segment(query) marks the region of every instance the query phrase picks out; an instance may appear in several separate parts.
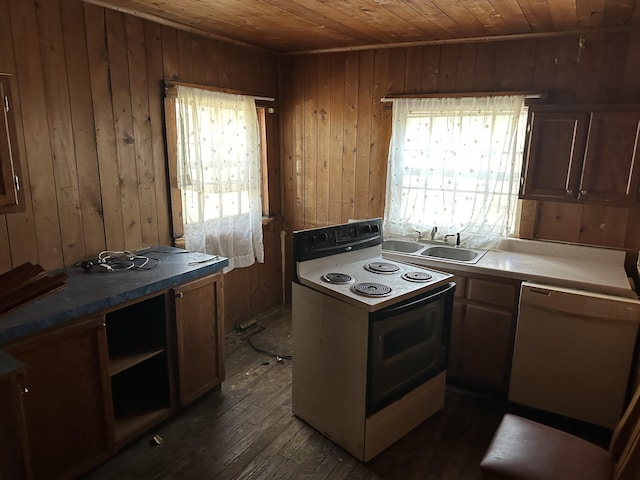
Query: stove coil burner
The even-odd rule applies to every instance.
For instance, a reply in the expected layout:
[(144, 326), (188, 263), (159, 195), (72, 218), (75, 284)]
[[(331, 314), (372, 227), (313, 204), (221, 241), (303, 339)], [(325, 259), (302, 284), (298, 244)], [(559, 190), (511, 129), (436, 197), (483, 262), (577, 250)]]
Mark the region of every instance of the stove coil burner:
[(322, 280), (328, 283), (335, 284), (347, 284), (353, 282), (353, 277), (347, 274), (342, 273), (330, 272), (322, 275)]
[(374, 297), (380, 297), (384, 296), (389, 295), (392, 291), (391, 287), (383, 284), (367, 282), (359, 283), (352, 286), (352, 290), (356, 293), (363, 296)]
[(432, 275), (426, 272), (418, 271), (409, 271), (411, 272), (406, 272), (402, 274), (402, 278), (408, 281), (420, 283), (421, 282), (426, 282), (432, 279)]
[(396, 265), (391, 263), (381, 262), (372, 262), (364, 265), (364, 268), (369, 271), (374, 273), (387, 274), (392, 274), (399, 271), (400, 267)]

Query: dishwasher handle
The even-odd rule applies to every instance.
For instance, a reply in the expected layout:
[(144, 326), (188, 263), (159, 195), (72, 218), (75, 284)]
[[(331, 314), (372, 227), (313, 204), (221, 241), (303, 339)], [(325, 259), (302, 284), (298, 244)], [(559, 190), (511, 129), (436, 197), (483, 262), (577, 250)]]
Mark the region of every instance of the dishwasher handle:
[(551, 292), (549, 290), (536, 287), (529, 287), (529, 291), (533, 294), (538, 295), (550, 296)]
[(525, 282), (521, 286), (519, 309), (521, 310), (526, 308), (538, 310), (542, 312), (552, 312), (560, 316), (570, 316), (574, 318), (590, 319), (610, 323), (625, 323), (638, 324), (640, 320), (640, 302), (625, 298), (557, 287), (548, 287), (543, 285), (529, 284)]
[(562, 321), (562, 318), (572, 318), (584, 321), (588, 321), (606, 324), (610, 324), (627, 325), (636, 329), (637, 321), (632, 321), (616, 318), (609, 318), (597, 315), (564, 311), (556, 310), (558, 309), (549, 308), (539, 305), (526, 304), (521, 306), (520, 313), (521, 315), (523, 310), (529, 309), (539, 313), (553, 314), (558, 316), (558, 321)]

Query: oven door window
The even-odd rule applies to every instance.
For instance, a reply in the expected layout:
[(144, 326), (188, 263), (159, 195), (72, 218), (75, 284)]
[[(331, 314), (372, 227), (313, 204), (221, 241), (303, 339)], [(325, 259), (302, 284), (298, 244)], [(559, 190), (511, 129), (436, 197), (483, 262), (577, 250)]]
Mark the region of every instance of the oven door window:
[(397, 314), (381, 315), (381, 318), (372, 317), (370, 324), (368, 394), (367, 413), (372, 414), (446, 369), (448, 351), (449, 327), (451, 319), (452, 288), (414, 303), (412, 308), (398, 310)]
[(441, 322), (439, 318), (439, 309), (431, 309), (426, 318), (412, 318), (406, 314), (404, 319), (398, 319), (400, 323), (404, 323), (404, 325), (399, 325), (377, 338), (382, 344), (379, 353), (381, 354), (380, 363), (390, 365), (410, 356), (416, 352), (421, 351), (430, 353), (429, 357), (435, 361), (442, 328)]

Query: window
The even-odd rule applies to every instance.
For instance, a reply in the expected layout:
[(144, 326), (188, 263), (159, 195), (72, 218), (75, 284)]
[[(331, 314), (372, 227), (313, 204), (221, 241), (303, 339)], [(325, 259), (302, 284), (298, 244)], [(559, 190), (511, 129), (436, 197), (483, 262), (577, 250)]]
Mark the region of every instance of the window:
[(514, 235), (518, 188), (523, 152), (527, 111), (522, 96), (495, 96), (489, 97), (395, 99), (393, 107), (393, 128), (390, 147), (385, 214), (385, 232), (403, 235), (416, 231), (427, 231), (437, 226), (439, 235), (460, 232), (470, 246), (484, 245), (497, 237)]
[(261, 197), (262, 182), (261, 171), (261, 142), (263, 138), (254, 99), (248, 96), (224, 93), (189, 87), (178, 86), (175, 107), (177, 166), (177, 186), (180, 192), (184, 233), (184, 245), (187, 249), (229, 257), (229, 266), (225, 271), (254, 264), (255, 259), (263, 263), (262, 222), (263, 205)]

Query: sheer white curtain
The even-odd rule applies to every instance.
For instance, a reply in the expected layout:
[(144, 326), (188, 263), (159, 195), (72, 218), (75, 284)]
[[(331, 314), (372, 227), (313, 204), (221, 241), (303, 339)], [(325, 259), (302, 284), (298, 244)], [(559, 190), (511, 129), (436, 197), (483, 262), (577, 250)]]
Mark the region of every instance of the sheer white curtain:
[(264, 261), (262, 230), (261, 178), (260, 171), (260, 138), (258, 121), (254, 98), (179, 86), (176, 105), (178, 138), (178, 185), (182, 192), (185, 245), (187, 249), (229, 257), (229, 264), (226, 271)]
[(393, 128), (390, 146), (384, 223), (385, 233), (406, 235), (414, 231), (428, 232), (437, 226), (439, 236), (460, 232), (467, 246), (488, 246), (499, 237), (513, 235), (526, 120), (526, 110), (522, 96), (493, 96), (489, 97), (393, 99)]

